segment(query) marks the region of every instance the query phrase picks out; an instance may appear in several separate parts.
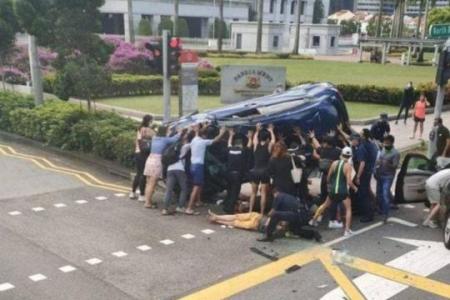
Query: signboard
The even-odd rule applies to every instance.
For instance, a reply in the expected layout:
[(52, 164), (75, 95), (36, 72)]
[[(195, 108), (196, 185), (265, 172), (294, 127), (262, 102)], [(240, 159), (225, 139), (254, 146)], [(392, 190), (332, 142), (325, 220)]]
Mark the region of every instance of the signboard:
[(181, 91), (182, 103), (181, 107), (182, 115), (190, 114), (196, 111), (198, 106), (197, 102), (198, 98), (198, 63), (183, 63), (181, 66)]
[(224, 65), (221, 70), (221, 99), (223, 103), (233, 103), (249, 99), (263, 96), (271, 94), (281, 85), (284, 89), (286, 80), (286, 68), (277, 66), (236, 65)]
[(435, 25), (431, 25), (429, 32), (429, 37), (434, 38), (449, 38), (450, 36), (450, 24), (433, 24)]
[(195, 52), (191, 50), (183, 50), (180, 55), (179, 62), (182, 63), (195, 63), (199, 61), (198, 54)]

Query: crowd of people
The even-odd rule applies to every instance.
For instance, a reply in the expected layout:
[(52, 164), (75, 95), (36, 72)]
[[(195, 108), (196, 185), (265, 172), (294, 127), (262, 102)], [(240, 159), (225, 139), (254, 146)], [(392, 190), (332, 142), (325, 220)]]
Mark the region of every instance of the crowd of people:
[[(265, 233), (260, 241), (269, 241), (288, 232), (302, 237), (320, 239), (320, 235), (314, 228), (321, 222), (323, 214), (328, 211), (328, 227), (332, 229), (342, 229), (344, 236), (352, 235), (352, 216), (358, 213), (361, 222), (373, 222), (375, 214), (380, 214), (385, 222), (390, 214), (390, 209), (395, 207), (391, 190), (400, 162), (400, 154), (395, 148), (395, 137), (391, 135), (387, 114), (382, 114), (379, 121), (358, 133), (345, 131), (340, 127), (318, 136), (313, 131), (305, 132), (297, 127), (289, 128), (258, 124), (254, 127), (220, 128), (213, 124), (199, 123), (187, 128), (172, 128), (164, 126), (152, 126), (152, 116), (145, 116), (137, 131), (135, 148), (136, 162), (136, 174), (129, 198), (143, 201), (146, 208), (157, 209), (158, 204), (153, 197), (159, 180), (163, 179), (165, 183), (165, 193), (161, 209), (163, 215), (175, 214), (198, 215), (198, 208), (206, 202), (220, 204), (221, 212), (208, 211), (208, 218), (212, 222)], [(441, 119), (436, 119), (430, 138), (433, 157), (450, 156), (450, 136)], [(211, 194), (205, 197), (204, 188), (209, 186), (208, 171), (213, 163), (223, 167), (223, 172), (215, 175), (225, 180), (226, 184), (216, 192), (223, 195), (223, 200), (211, 199)], [(415, 105), (415, 126), (423, 124), (425, 109), (428, 103), (423, 94)], [(316, 182), (321, 187), (318, 195), (311, 192)], [(431, 227), (432, 214), (423, 224)], [(413, 105), (405, 100), (402, 111)], [(205, 162), (206, 157), (216, 157), (217, 159)], [(376, 189), (371, 188), (375, 179)], [(420, 137), (424, 130), (420, 125)], [(409, 95), (405, 90), (405, 98)]]

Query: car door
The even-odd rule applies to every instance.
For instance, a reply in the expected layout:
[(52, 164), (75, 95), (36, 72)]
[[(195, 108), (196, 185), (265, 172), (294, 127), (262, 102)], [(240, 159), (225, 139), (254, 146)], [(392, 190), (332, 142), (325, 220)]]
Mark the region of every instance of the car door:
[(395, 190), (395, 203), (427, 202), (427, 198), (425, 188), (425, 183), (428, 178), (435, 173), (435, 168), (433, 163), (426, 157), (420, 154), (407, 154), (402, 164), (401, 169), (398, 175)]

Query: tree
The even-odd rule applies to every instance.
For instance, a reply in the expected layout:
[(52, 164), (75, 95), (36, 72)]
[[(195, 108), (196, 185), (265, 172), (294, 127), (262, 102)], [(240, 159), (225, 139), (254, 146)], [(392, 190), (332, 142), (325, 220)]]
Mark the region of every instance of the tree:
[(224, 28), (224, 0), (219, 0), (219, 13), (218, 40), (218, 52), (221, 53), (222, 51), (223, 46)]
[(322, 20), (324, 17), (324, 6), (322, 0), (315, 0), (314, 5), (313, 18), (312, 23), (315, 24), (320, 24)]
[[(218, 39), (219, 35), (219, 34), (218, 30), (214, 30), (214, 28), (219, 28), (220, 19), (218, 18), (216, 18), (214, 22), (214, 25), (211, 25), (209, 31), (209, 37), (214, 39)], [(230, 35), (227, 25), (224, 20), (223, 25), (223, 38), (227, 39), (228, 37), (229, 39)]]
[(175, 36), (180, 37), (189, 37), (190, 33), (189, 29), (188, 24), (185, 18), (178, 18), (178, 28), (176, 32), (175, 31)]
[(427, 28), (432, 25), (435, 24), (441, 24), (450, 23), (450, 7), (446, 7), (444, 8), (433, 8), (430, 12), (429, 11)]
[(357, 32), (360, 25), (359, 22), (357, 22), (353, 20), (342, 20), (340, 24), (341, 28), (340, 32), (342, 36), (343, 35), (350, 35)]
[[(6, 64), (8, 57), (14, 46), (15, 40), (15, 35), (20, 29), (13, 8), (13, 2), (10, 0), (2, 0), (0, 3), (0, 60), (0, 66), (4, 66)], [(3, 89), (6, 89), (5, 84), (5, 71), (3, 71), (2, 74)]]
[(163, 17), (162, 15), (160, 24), (158, 26), (158, 31), (159, 35), (162, 35), (162, 31), (165, 30), (169, 30), (169, 32), (173, 32), (173, 23), (170, 17), (164, 16)]
[(146, 18), (142, 18), (139, 23), (138, 28), (138, 34), (142, 36), (148, 36), (152, 35), (152, 27), (150, 21)]
[(257, 31), (256, 50), (256, 54), (261, 54), (262, 50), (262, 29), (263, 25), (264, 5), (264, 0), (259, 0), (258, 5), (258, 18)]
[(300, 31), (301, 13), (302, 13), (301, 9), (300, 0), (297, 0), (296, 5), (296, 29), (295, 33), (294, 46), (293, 53), (294, 55), (298, 55), (299, 54), (300, 42)]
[[(390, 34), (392, 25), (392, 20), (388, 17), (383, 17), (381, 26), (380, 37), (387, 36)], [(377, 32), (376, 33), (377, 28), (378, 18), (373, 17), (369, 22), (367, 28), (367, 34), (370, 36), (376, 36)]]

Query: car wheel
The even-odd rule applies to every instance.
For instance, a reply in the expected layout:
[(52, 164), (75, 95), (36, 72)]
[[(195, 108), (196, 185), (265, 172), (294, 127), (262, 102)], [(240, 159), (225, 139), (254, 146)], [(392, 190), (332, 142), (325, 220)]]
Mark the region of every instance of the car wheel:
[(450, 250), (450, 211), (448, 211), (446, 216), (444, 230), (444, 244), (446, 248)]

